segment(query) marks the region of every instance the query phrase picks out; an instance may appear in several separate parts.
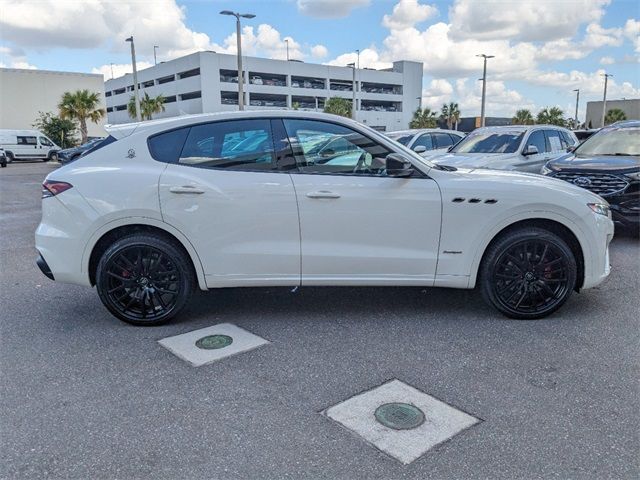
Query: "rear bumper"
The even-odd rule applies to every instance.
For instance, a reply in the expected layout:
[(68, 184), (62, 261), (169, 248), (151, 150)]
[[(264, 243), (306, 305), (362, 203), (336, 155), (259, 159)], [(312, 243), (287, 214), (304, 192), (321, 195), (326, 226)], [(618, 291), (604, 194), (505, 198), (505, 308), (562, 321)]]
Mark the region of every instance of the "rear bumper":
[(54, 275), (53, 275), (49, 266), (42, 255), (41, 256), (40, 254), (36, 260), (37, 267), (38, 266), (43, 274), (48, 278), (52, 280), (55, 280)]

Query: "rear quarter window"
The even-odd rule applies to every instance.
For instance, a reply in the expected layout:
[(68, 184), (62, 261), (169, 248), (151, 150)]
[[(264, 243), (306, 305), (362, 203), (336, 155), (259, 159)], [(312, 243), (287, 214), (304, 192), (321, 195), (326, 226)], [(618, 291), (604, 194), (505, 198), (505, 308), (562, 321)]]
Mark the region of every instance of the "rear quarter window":
[(148, 147), (152, 158), (158, 161), (166, 163), (177, 163), (190, 129), (190, 127), (186, 127), (150, 136), (148, 140)]

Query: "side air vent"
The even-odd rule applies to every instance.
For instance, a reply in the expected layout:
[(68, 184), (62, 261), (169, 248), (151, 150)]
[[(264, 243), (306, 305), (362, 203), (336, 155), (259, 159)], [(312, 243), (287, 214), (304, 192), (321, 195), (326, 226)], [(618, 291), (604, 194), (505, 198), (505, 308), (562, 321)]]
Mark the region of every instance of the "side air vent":
[(469, 198), (469, 203), (480, 203), (481, 201), (481, 199), (477, 198), (471, 198), (470, 200)]
[(457, 197), (452, 200), (455, 203), (460, 203), (465, 201), (465, 198), (459, 197)]
[(497, 203), (497, 200), (495, 199), (488, 199), (483, 203), (488, 204), (493, 204)]

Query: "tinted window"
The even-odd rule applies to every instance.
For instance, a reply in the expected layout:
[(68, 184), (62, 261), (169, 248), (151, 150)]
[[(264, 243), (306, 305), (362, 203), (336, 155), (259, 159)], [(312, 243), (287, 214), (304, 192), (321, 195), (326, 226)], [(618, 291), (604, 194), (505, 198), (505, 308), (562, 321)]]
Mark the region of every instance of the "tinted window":
[(152, 136), (148, 140), (148, 145), (151, 156), (156, 160), (167, 163), (176, 163), (182, 150), (184, 143), (189, 131), (189, 127), (187, 127)]
[(40, 144), (44, 146), (53, 146), (53, 142), (52, 144), (47, 138), (43, 137), (39, 137)]
[(561, 137), (559, 131), (555, 130), (545, 130), (545, 134), (547, 138), (547, 152), (557, 152), (566, 149), (566, 143)]
[(20, 145), (36, 145), (37, 141), (35, 136), (18, 136), (17, 139), (17, 144)]
[(389, 134), (388, 136), (392, 139), (406, 146), (410, 142), (414, 135), (410, 134), (399, 134), (401, 135), (393, 134)]
[(414, 151), (416, 147), (420, 146), (424, 146), (427, 150), (431, 150), (434, 148), (431, 134), (427, 133), (425, 133), (420, 136), (412, 146), (413, 147), (411, 147)]
[(452, 152), (469, 153), (512, 153), (516, 152), (522, 140), (524, 133), (519, 132), (507, 132), (497, 133), (487, 132), (471, 133), (455, 146)]
[(454, 143), (449, 135), (445, 133), (435, 133), (431, 134), (435, 137), (436, 148), (438, 149), (447, 148), (452, 145), (454, 144)]
[(536, 147), (539, 153), (543, 153), (543, 152), (547, 151), (546, 144), (546, 140), (544, 134), (542, 130), (539, 130), (532, 132), (528, 138), (525, 150), (528, 146), (532, 145)]
[(574, 145), (574, 140), (569, 133), (564, 131), (560, 131), (561, 136), (561, 140), (563, 140), (564, 141), (563, 148), (567, 149), (566, 148)]
[(249, 120), (220, 122), (198, 125), (191, 127), (178, 161), (181, 164), (201, 167), (250, 170), (270, 170), (275, 168), (273, 145), (269, 120)]
[(346, 127), (330, 123), (317, 121), (305, 120), (285, 119), (284, 123), (300, 171), (306, 173), (325, 173), (378, 175), (384, 172), (386, 156), (390, 153), (386, 148), (367, 137)]
[(453, 134), (449, 134), (451, 138), (454, 145), (458, 143), (462, 138), (464, 138), (465, 137)]

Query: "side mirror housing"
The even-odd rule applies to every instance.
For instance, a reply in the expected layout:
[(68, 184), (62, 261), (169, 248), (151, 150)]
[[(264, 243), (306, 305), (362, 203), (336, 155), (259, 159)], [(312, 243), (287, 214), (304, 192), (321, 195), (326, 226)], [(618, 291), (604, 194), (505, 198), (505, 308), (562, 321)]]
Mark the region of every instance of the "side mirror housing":
[(535, 145), (528, 145), (524, 150), (522, 154), (525, 156), (534, 155), (540, 153)]
[(566, 151), (567, 153), (571, 153), (575, 151), (577, 147), (578, 146), (571, 146), (567, 147)]
[(427, 148), (423, 145), (419, 145), (413, 149), (413, 151), (419, 154), (423, 153), (427, 151)]
[(408, 177), (412, 175), (414, 171), (413, 166), (405, 157), (400, 154), (396, 153), (392, 153), (387, 156), (385, 160), (386, 166), (386, 172), (388, 176), (393, 177)]

